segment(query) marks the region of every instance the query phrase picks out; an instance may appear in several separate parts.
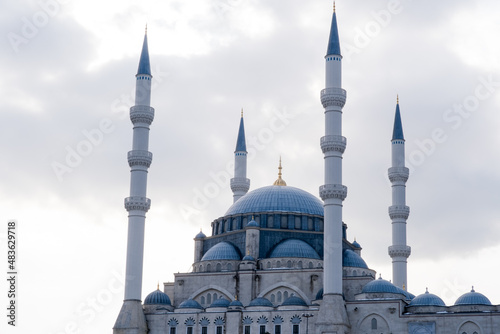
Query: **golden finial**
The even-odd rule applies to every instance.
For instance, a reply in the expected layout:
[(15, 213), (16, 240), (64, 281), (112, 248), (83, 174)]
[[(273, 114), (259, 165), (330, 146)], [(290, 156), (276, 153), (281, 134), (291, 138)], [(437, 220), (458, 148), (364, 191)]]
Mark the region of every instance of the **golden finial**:
[(406, 286), (404, 283), (402, 287), (405, 292), (406, 290)]
[(147, 24), (146, 22), (145, 31), (146, 36), (147, 34)]
[(157, 290), (159, 290), (159, 282), (158, 280), (157, 286)]
[(281, 186), (285, 186), (287, 185), (285, 181), (282, 178), (282, 174), (281, 170), (282, 170), (281, 160), (281, 156), (280, 155), (279, 164), (278, 170), (279, 170), (278, 174), (278, 178), (274, 183), (273, 185)]
[(397, 104), (399, 104), (399, 94), (397, 94)]
[(333, 4), (333, 10), (335, 14), (336, 11), (335, 4), (335, 0)]
[(241, 110), (241, 116), (243, 119), (243, 107)]

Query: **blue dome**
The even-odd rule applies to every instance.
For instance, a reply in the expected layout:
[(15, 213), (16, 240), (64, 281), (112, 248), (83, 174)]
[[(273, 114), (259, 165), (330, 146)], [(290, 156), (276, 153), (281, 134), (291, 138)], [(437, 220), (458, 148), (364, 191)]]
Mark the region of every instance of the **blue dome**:
[(243, 307), (243, 305), (239, 300), (236, 300), (232, 301), (229, 305), (229, 306), (242, 307)]
[(360, 244), (355, 240), (352, 242), (352, 245), (356, 247), (357, 248), (361, 248)]
[(253, 218), (251, 221), (247, 223), (247, 227), (258, 227), (260, 226), (258, 222), (256, 222)]
[(252, 191), (248, 193), (235, 202), (228, 210), (225, 215), (229, 215), (262, 212), (290, 212), (301, 213), (324, 216), (323, 204), (320, 200), (311, 194), (303, 190), (294, 187), (286, 186), (267, 186)]
[(353, 251), (349, 249), (345, 249), (343, 252), (343, 266), (346, 267), (352, 267), (363, 268), (368, 269), (368, 267), (364, 260), (356, 253)]
[(307, 303), (301, 298), (296, 296), (292, 296), (288, 298), (282, 303), (282, 306), (307, 306)]
[(253, 299), (248, 306), (260, 306), (273, 307), (273, 304), (267, 299), (262, 297), (258, 297), (258, 298)]
[(203, 309), (201, 305), (196, 301), (192, 299), (189, 299), (184, 301), (177, 307), (180, 309), (194, 308), (197, 309)]
[(396, 286), (399, 291), (399, 293), (405, 296), (407, 301), (414, 299), (415, 297), (414, 295), (401, 288)]
[(243, 259), (243, 261), (255, 261), (255, 258), (250, 255), (246, 255)]
[(413, 299), (408, 306), (446, 306), (442, 299), (439, 297), (426, 291), (425, 293), (418, 296)]
[(324, 289), (322, 288), (317, 292), (316, 296), (316, 300), (322, 300), (323, 298)]
[(230, 305), (230, 301), (224, 298), (218, 298), (220, 299), (216, 299), (210, 306), (211, 307), (222, 307), (226, 308)]
[(206, 238), (206, 236), (201, 230), (195, 237), (195, 239), (201, 239)]
[(269, 257), (272, 258), (284, 258), (289, 257), (302, 258), (321, 259), (317, 253), (310, 245), (303, 241), (298, 239), (288, 239), (278, 244), (272, 251)]
[(398, 287), (397, 287), (390, 282), (385, 280), (381, 278), (374, 280), (365, 285), (362, 290), (362, 293), (387, 293), (402, 294)]
[(227, 242), (220, 242), (209, 249), (204, 255), (200, 261), (223, 260), (241, 260), (241, 256), (235, 247), (231, 244)]
[(171, 305), (171, 301), (167, 294), (159, 290), (156, 290), (147, 295), (147, 296), (144, 301), (145, 306), (146, 305), (156, 305), (160, 304), (165, 305)]
[(491, 305), (490, 301), (487, 297), (482, 294), (477, 292), (473, 289), (472, 288), (471, 292), (466, 293), (459, 297), (456, 301), (454, 305)]

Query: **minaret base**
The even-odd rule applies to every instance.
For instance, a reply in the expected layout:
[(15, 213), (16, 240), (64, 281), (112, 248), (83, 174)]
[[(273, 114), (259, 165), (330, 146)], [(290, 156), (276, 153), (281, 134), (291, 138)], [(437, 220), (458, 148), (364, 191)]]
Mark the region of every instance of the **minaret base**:
[(146, 318), (142, 306), (141, 301), (135, 300), (125, 300), (123, 304), (117, 319), (113, 328), (113, 334), (145, 334), (149, 331), (147, 329)]
[(326, 294), (324, 296), (318, 313), (315, 328), (315, 334), (346, 334), (350, 333), (350, 324), (347, 316), (347, 312), (344, 299), (343, 299), (342, 295), (334, 294)]

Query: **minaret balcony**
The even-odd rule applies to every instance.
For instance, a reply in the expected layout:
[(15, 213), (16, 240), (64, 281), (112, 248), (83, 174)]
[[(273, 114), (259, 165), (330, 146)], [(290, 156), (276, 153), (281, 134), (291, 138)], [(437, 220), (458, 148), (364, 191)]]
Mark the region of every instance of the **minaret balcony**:
[(232, 178), (230, 181), (230, 187), (233, 192), (239, 191), (246, 192), (244, 193), (248, 192), (250, 185), (250, 179), (246, 178)]
[(328, 107), (329, 106), (337, 106), (341, 108), (345, 105), (346, 99), (346, 92), (343, 88), (329, 87), (331, 88), (326, 88), (321, 91), (321, 102), (324, 108)]
[(151, 125), (152, 122), (154, 118), (154, 108), (150, 107), (151, 106), (139, 105), (135, 105), (137, 106), (132, 106), (130, 109), (130, 118), (133, 124), (140, 123), (144, 123), (150, 125)]
[(145, 197), (137, 196), (133, 196), (131, 197), (125, 198), (124, 204), (127, 211), (137, 210), (147, 212), (150, 208), (151, 204), (151, 200)]
[(323, 152), (324, 153), (334, 151), (342, 153), (344, 153), (345, 149), (346, 149), (347, 141), (345, 137), (337, 135), (330, 135), (322, 137), (321, 136), (320, 142), (321, 148)]
[(149, 168), (152, 162), (152, 159), (153, 155), (151, 152), (143, 150), (133, 150), (128, 152), (128, 162), (130, 167), (137, 166), (144, 166), (148, 168)]
[(391, 219), (408, 219), (409, 214), (410, 212), (410, 208), (407, 206), (402, 206), (392, 205), (394, 206), (390, 206), (388, 210), (389, 211), (389, 215)]
[(388, 252), (391, 258), (398, 257), (403, 257), (407, 258), (410, 256), (411, 252), (411, 248), (410, 246), (402, 245), (394, 245), (388, 247)]
[(328, 184), (326, 185), (322, 185), (319, 189), (320, 197), (324, 200), (328, 199), (333, 198), (344, 200), (346, 198), (347, 194), (347, 187), (343, 185), (339, 184)]
[(409, 169), (406, 167), (392, 167), (388, 169), (388, 175), (391, 182), (405, 182), (408, 180), (409, 176)]

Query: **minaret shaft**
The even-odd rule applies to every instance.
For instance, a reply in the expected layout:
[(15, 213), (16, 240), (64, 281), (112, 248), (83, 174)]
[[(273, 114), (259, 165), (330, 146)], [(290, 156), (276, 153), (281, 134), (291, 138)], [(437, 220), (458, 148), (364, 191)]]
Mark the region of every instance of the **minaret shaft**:
[(242, 111), (235, 152), (235, 160), (234, 177), (230, 181), (230, 186), (233, 193), (233, 203), (243, 196), (248, 192), (250, 185), (250, 181), (247, 177), (247, 159), (246, 142), (244, 128), (243, 111)]

